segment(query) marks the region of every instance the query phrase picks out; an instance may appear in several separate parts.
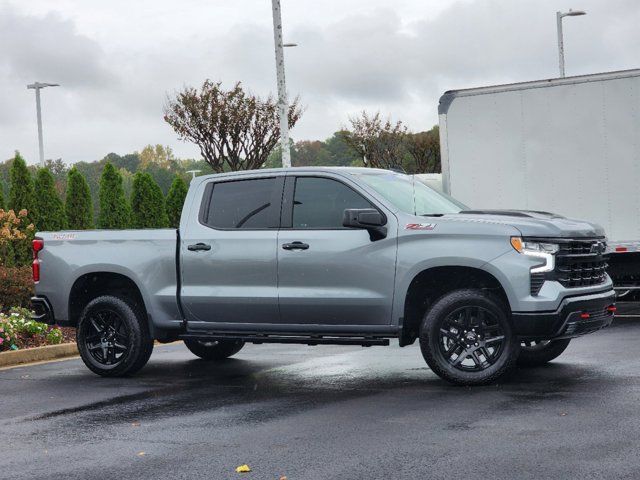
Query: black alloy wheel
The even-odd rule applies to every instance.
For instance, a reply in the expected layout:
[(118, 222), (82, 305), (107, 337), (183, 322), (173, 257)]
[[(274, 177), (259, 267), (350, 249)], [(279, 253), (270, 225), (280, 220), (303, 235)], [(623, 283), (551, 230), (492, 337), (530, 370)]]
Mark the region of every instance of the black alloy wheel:
[(512, 328), (508, 305), (490, 290), (470, 289), (456, 290), (446, 293), (432, 303), (425, 313), (421, 326), (419, 338), (422, 355), (432, 371), (442, 378), (456, 385), (483, 385), (496, 382), (514, 367), (519, 349), (519, 342)]
[(480, 371), (485, 370), (495, 363), (502, 353), (504, 345), (505, 334), (496, 316), (488, 309), (478, 306), (464, 306), (450, 313), (444, 321), (440, 329), (439, 342), (440, 352), (453, 368), (468, 372)]
[(153, 350), (153, 339), (150, 334), (147, 316), (141, 305), (137, 305), (129, 299), (117, 297), (112, 295), (104, 295), (91, 300), (86, 306), (80, 316), (76, 332), (77, 345), (81, 357), (86, 366), (96, 374), (109, 377), (130, 375), (138, 371), (148, 362)]
[(520, 352), (517, 364), (523, 367), (534, 367), (543, 365), (553, 360), (562, 354), (569, 345), (571, 339), (560, 339), (556, 340), (538, 340), (534, 341), (530, 340), (521, 342)]
[(108, 366), (114, 366), (123, 361), (130, 349), (131, 336), (124, 321), (115, 311), (108, 309), (94, 311), (88, 319), (87, 332), (84, 337), (84, 342), (87, 350), (93, 359), (100, 364)]

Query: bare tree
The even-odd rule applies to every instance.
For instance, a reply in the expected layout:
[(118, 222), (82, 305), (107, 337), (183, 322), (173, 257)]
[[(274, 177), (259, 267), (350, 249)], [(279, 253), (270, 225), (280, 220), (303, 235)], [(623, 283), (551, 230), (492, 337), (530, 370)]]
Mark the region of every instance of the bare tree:
[(402, 168), (402, 159), (404, 151), (403, 144), (407, 129), (400, 120), (392, 124), (390, 119), (383, 120), (379, 111), (372, 115), (363, 110), (358, 116), (350, 118), (351, 128), (345, 132), (344, 138), (350, 147), (361, 155), (366, 165), (377, 168)]
[[(181, 140), (194, 142), (199, 147), (202, 155), (215, 172), (243, 170), (260, 168), (266, 161), (269, 154), (278, 142), (280, 133), (277, 104), (270, 95), (265, 101), (245, 91), (239, 81), (228, 91), (223, 89), (220, 82), (206, 80), (200, 89), (186, 87), (173, 98), (168, 98), (164, 108), (164, 120), (173, 127)], [(289, 127), (293, 127), (303, 113), (297, 97), (289, 107), (288, 117)]]
[(437, 173), (441, 172), (439, 129), (438, 125), (427, 131), (407, 135), (405, 142), (406, 149), (409, 154), (415, 163), (415, 173)]

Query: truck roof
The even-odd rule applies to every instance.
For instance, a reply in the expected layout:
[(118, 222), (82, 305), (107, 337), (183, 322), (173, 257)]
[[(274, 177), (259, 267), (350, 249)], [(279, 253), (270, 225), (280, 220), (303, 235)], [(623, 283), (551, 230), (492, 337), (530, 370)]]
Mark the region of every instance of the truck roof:
[[(257, 174), (263, 174), (287, 172), (330, 172), (346, 174), (369, 173), (389, 173), (391, 170), (363, 167), (310, 167), (271, 168), (267, 169), (260, 169), (229, 172), (214, 174), (204, 175), (196, 177), (199, 180), (203, 180), (215, 177), (236, 177), (249, 176)], [(401, 172), (393, 172), (397, 174)]]
[(559, 78), (554, 78), (514, 83), (454, 90), (448, 90), (440, 97), (438, 109), (438, 114), (446, 114), (451, 104), (456, 97), (478, 95), (535, 88), (543, 88), (548, 87), (600, 81), (620, 78), (624, 78), (640, 76), (640, 69), (625, 70)]

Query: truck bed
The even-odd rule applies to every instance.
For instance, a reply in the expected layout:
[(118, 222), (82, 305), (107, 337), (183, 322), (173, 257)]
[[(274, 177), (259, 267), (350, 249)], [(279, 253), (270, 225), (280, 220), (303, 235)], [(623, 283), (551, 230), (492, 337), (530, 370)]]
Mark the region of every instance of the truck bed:
[(44, 240), (44, 249), (39, 253), (40, 271), (39, 294), (48, 298), (58, 309), (54, 312), (57, 320), (64, 321), (69, 318), (69, 306), (67, 300), (72, 289), (81, 287), (82, 282), (90, 280), (89, 276), (93, 276), (97, 279), (96, 273), (104, 273), (114, 276), (121, 275), (129, 278), (138, 285), (147, 310), (156, 326), (171, 326), (180, 321), (177, 296), (178, 281), (176, 256), (178, 232), (173, 229), (146, 229), (144, 230), (101, 230), (46, 232), (39, 232), (36, 237)]

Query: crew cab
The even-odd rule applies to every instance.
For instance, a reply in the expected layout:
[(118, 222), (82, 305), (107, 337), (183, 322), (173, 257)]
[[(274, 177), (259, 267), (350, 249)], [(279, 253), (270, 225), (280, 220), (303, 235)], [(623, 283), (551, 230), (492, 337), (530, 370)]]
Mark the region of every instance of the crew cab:
[(43, 321), (77, 328), (78, 349), (87, 367), (101, 376), (128, 376), (146, 365), (156, 340), (166, 342), (182, 339), (191, 352), (205, 360), (218, 361), (236, 354), (246, 342), (360, 345), (388, 345), (393, 338), (403, 347), (418, 341), (425, 361), (437, 375), (455, 384), (472, 385), (494, 382), (517, 364), (538, 365), (554, 359), (564, 351), (572, 338), (609, 326), (615, 311), (612, 283), (606, 272), (605, 235), (599, 226), (543, 212), (519, 211), (474, 211), (405, 174), (369, 168), (298, 168), (223, 173), (194, 178), (186, 198), (179, 229), (39, 232), (34, 242), (35, 317)]

